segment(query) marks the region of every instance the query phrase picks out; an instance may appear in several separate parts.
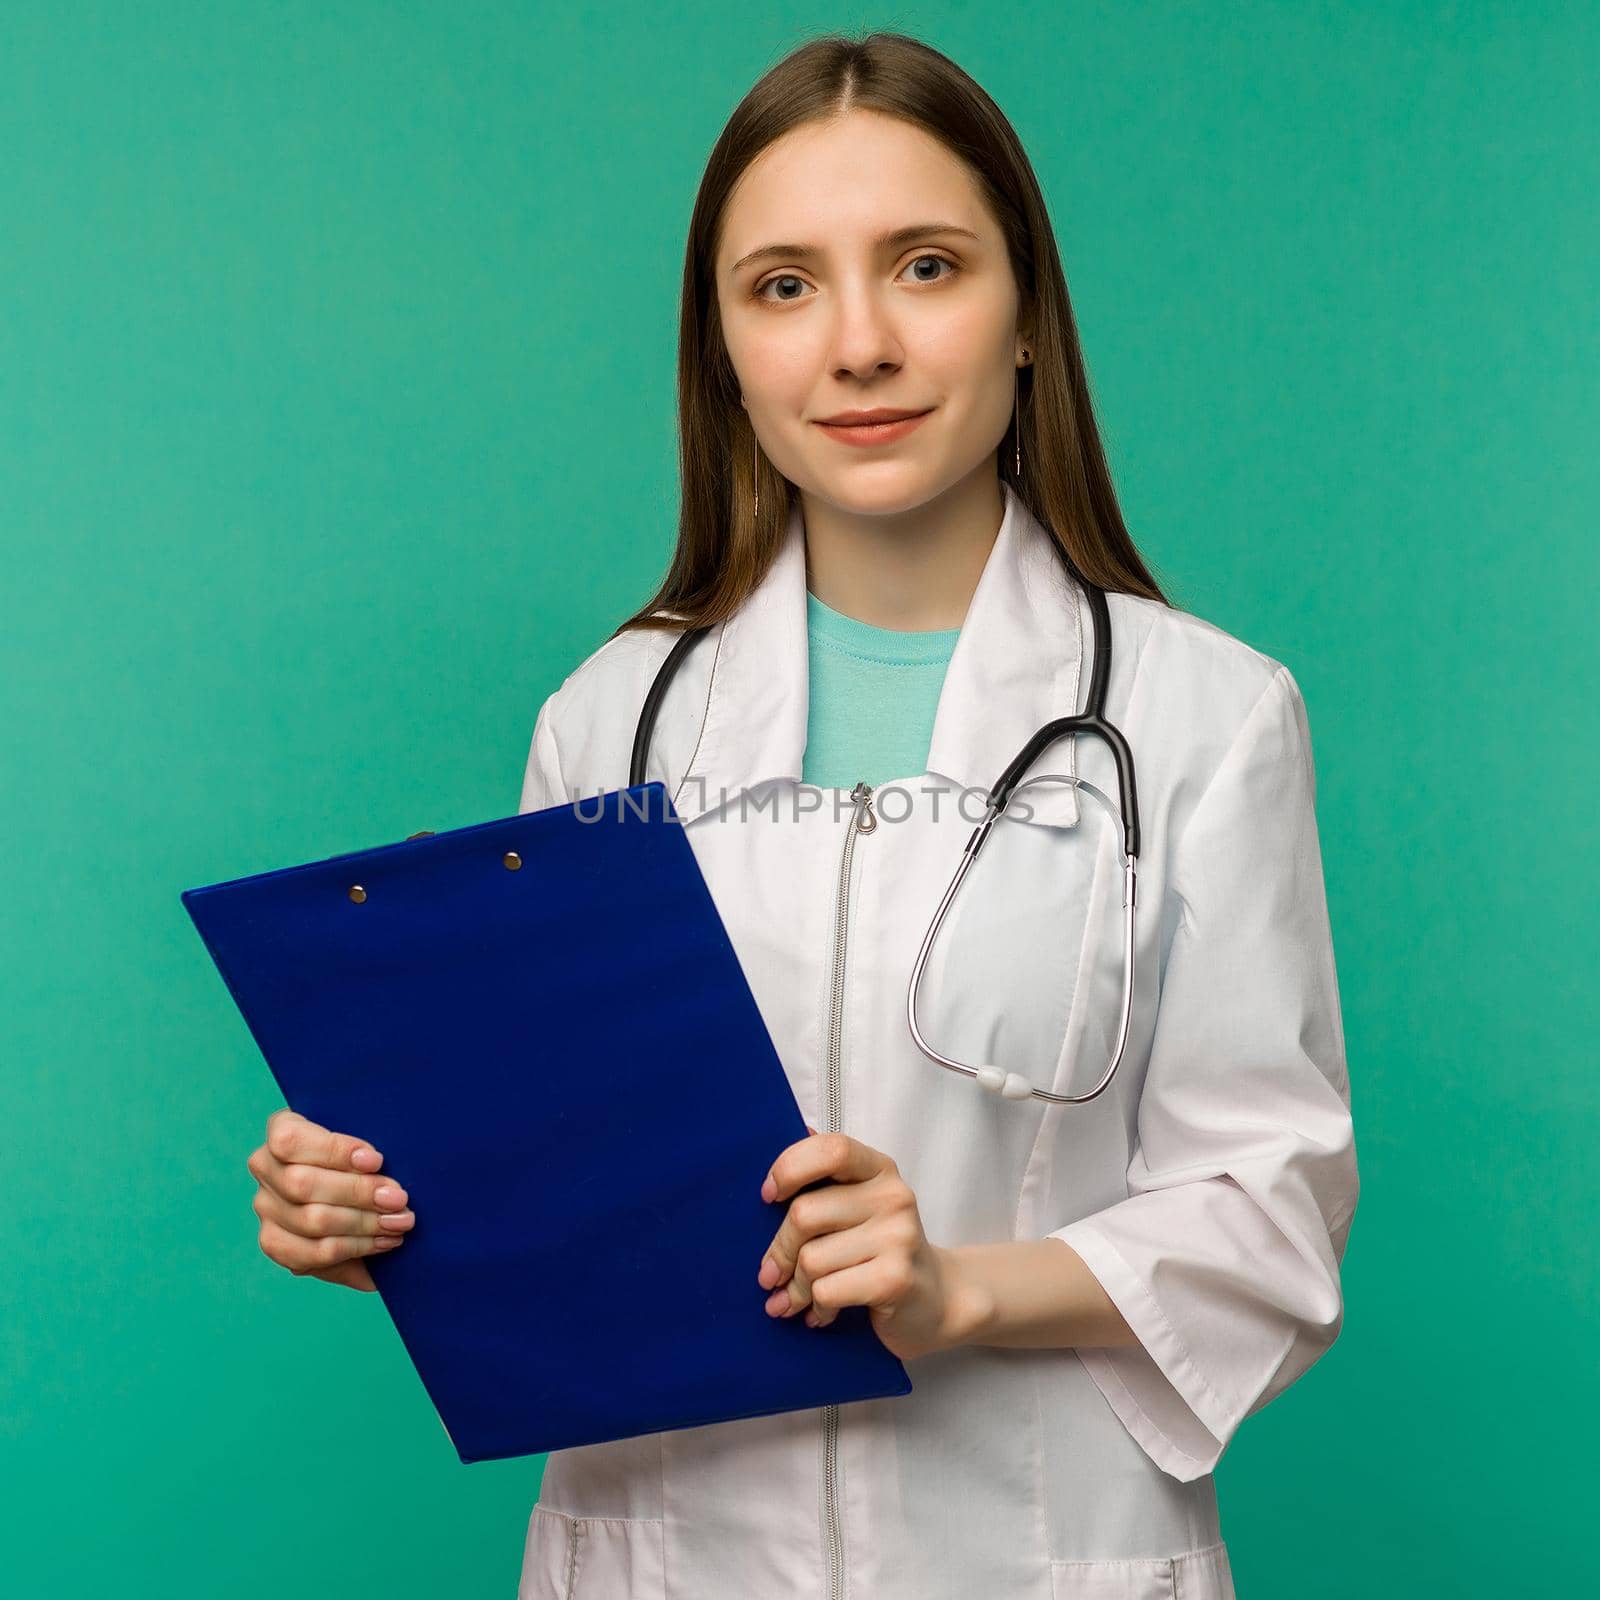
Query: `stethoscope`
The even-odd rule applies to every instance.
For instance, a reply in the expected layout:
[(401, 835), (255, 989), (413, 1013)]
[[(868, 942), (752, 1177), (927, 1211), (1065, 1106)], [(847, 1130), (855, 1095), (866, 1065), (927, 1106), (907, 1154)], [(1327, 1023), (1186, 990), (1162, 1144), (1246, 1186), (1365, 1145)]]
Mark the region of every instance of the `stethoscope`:
[[(1051, 540), (1070, 572), (1088, 595), (1094, 615), (1095, 650), (1086, 708), (1082, 714), (1055, 719), (1038, 730), (1001, 774), (922, 942), (908, 987), (907, 1014), (911, 1034), (922, 1054), (943, 1067), (974, 1079), (981, 1087), (1011, 1101), (1035, 1097), (1054, 1104), (1080, 1104), (1094, 1099), (1107, 1088), (1123, 1055), (1130, 1029), (1135, 970), (1134, 922), (1137, 860), (1140, 844), (1133, 758), (1127, 740), (1103, 715), (1112, 646), (1108, 604), (1104, 590), (1087, 582), (1056, 541)], [(1124, 932), (1122, 1009), (1118, 1039), (1110, 1064), (1096, 1086), (1082, 1095), (1061, 1095), (1039, 1088), (1022, 1075), (990, 1064), (975, 1066), (944, 1055), (926, 1041), (917, 1023), (916, 1007), (921, 976), (946, 911), (1015, 790), (1048, 778), (1070, 782), (1096, 799), (1122, 831)], [(1044, 749), (1062, 737), (1091, 733), (1106, 742), (1115, 759), (1120, 794), (1117, 808), (1094, 784), (1063, 774), (1043, 774), (1019, 783), (1022, 775)], [(671, 679), (694, 642), (717, 624), (685, 630), (671, 647), (647, 694), (633, 741), (629, 786), (643, 785), (648, 752), (659, 708)]]

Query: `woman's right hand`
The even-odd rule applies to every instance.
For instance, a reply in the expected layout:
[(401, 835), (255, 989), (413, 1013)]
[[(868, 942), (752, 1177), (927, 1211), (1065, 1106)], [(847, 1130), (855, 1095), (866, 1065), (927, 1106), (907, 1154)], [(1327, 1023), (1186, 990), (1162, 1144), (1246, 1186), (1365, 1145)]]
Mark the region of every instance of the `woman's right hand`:
[(381, 1172), (382, 1156), (357, 1137), (333, 1132), (284, 1107), (268, 1119), (265, 1142), (251, 1154), (246, 1164), (260, 1186), (252, 1204), (260, 1220), (259, 1245), (264, 1254), (296, 1275), (308, 1275), (370, 1293), (377, 1288), (362, 1257), (399, 1246), (415, 1220), (403, 1188)]

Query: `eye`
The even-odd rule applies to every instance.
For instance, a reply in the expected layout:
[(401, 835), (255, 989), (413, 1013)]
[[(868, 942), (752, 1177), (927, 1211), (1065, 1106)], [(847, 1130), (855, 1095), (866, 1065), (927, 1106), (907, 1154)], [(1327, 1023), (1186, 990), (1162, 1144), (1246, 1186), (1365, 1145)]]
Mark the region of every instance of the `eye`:
[[(803, 296), (785, 293), (773, 299), (765, 294), (766, 289), (774, 285), (804, 285), (804, 280), (792, 273), (781, 273), (765, 280), (752, 291), (753, 297), (775, 303), (792, 303)], [(924, 284), (933, 284), (960, 271), (954, 262), (941, 255), (926, 253), (908, 262), (908, 269), (916, 267), (925, 262), (939, 263), (951, 269), (950, 273), (931, 276), (924, 274), (917, 274), (914, 281)]]
[[(954, 262), (943, 256), (930, 254), (926, 254), (918, 257), (907, 265), (914, 268), (924, 262), (934, 262), (947, 266), (952, 269), (952, 274), (959, 271)], [(915, 281), (922, 283), (936, 283), (945, 274), (936, 277), (918, 276)]]
[[(793, 274), (786, 273), (777, 275), (766, 280), (753, 291), (754, 298), (761, 299), (770, 299), (765, 293), (766, 288), (776, 284), (797, 285), (803, 285), (803, 280)], [(786, 294), (779, 297), (780, 302), (787, 302), (800, 297)]]

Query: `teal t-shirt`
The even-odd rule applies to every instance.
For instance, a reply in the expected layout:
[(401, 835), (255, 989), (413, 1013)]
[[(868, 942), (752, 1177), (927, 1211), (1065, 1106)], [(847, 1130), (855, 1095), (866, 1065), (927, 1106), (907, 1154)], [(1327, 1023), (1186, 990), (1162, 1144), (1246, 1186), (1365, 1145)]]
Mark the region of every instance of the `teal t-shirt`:
[(858, 780), (873, 784), (924, 774), (936, 710), (947, 666), (961, 630), (897, 630), (871, 625), (833, 610), (807, 591), (807, 613), (809, 658), (807, 738), (801, 781), (817, 787), (851, 789)]

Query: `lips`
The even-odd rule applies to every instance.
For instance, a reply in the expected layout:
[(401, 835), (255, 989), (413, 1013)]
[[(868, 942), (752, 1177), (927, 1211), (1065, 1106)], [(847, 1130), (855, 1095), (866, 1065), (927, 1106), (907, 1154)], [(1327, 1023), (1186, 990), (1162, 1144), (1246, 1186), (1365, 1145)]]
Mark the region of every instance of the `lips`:
[[(846, 417), (868, 417), (868, 421), (839, 423), (831, 421), (819, 421), (816, 425), (829, 437), (840, 443), (857, 448), (869, 448), (893, 443), (915, 430), (931, 411), (887, 414), (881, 411), (876, 413), (842, 413)], [(875, 417), (883, 420), (869, 420)]]
[(871, 410), (846, 411), (825, 419), (818, 419), (822, 424), (832, 426), (861, 426), (887, 423), (925, 414), (927, 409), (876, 408)]

